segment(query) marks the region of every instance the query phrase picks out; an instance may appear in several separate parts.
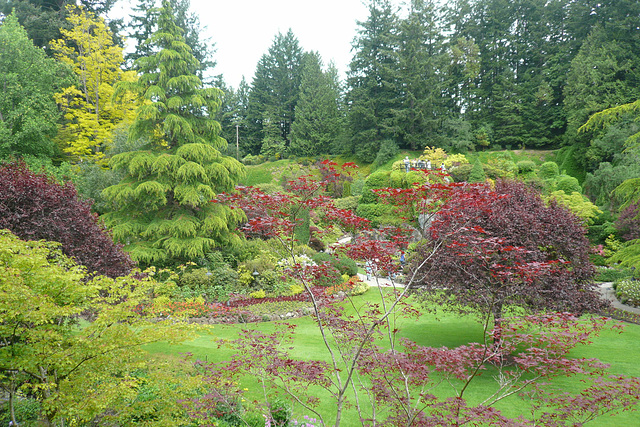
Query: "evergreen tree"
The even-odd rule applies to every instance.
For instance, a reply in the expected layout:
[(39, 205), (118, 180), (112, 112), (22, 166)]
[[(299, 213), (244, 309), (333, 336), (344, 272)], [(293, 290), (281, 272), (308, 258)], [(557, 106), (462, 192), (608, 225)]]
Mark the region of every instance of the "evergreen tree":
[[(209, 38), (202, 38), (202, 32), (207, 27), (202, 27), (198, 15), (190, 11), (190, 0), (170, 0), (170, 4), (174, 11), (176, 23), (184, 31), (183, 36), (192, 53), (199, 62), (198, 76), (202, 79), (214, 68), (216, 64), (212, 57), (215, 51), (214, 43)], [(133, 9), (134, 13), (131, 18), (129, 35), (135, 42), (135, 51), (127, 54), (127, 60), (133, 63), (140, 58), (152, 54), (152, 46), (145, 43), (156, 30), (159, 9), (155, 7), (157, 0), (138, 0)]]
[(368, 5), (370, 17), (364, 22), (359, 22), (358, 35), (353, 45), (354, 54), (348, 75), (348, 85), (347, 102), (349, 106), (348, 123), (351, 135), (349, 150), (361, 160), (367, 162), (374, 162), (382, 140), (389, 139), (396, 140), (396, 129), (394, 129), (393, 110), (399, 106), (398, 102), (396, 41), (397, 17), (388, 0), (371, 0)]
[(264, 131), (265, 125), (262, 119), (269, 117), (269, 126), (279, 126), (282, 140), (288, 148), (290, 144), (290, 138), (291, 126), (295, 118), (295, 108), (298, 101), (302, 71), (302, 63), (303, 51), (290, 28), (286, 34), (278, 33), (267, 53), (263, 55), (258, 63), (251, 87), (248, 100), (247, 117), (248, 134), (243, 144), (245, 149), (250, 152), (256, 154), (260, 152), (262, 143), (266, 136)]
[(120, 84), (116, 90), (130, 89), (139, 91), (146, 101), (138, 110), (136, 119), (131, 128), (130, 139), (146, 138), (149, 142), (142, 150), (118, 154), (112, 158), (110, 164), (114, 169), (127, 172), (125, 178), (117, 185), (104, 189), (104, 195), (113, 203), (113, 211), (104, 215), (106, 223), (112, 228), (114, 238), (123, 243), (133, 259), (144, 264), (164, 264), (179, 263), (200, 258), (216, 246), (233, 244), (237, 238), (233, 231), (243, 214), (212, 202), (218, 193), (232, 190), (243, 172), (242, 167), (235, 159), (220, 154), (226, 147), (226, 141), (219, 136), (220, 125), (212, 118), (220, 105), (220, 90), (212, 88), (203, 88), (202, 82), (195, 74), (199, 65), (182, 36), (182, 30), (177, 26), (169, 0), (164, 0), (158, 15), (157, 29), (148, 42), (155, 53), (136, 62), (141, 74), (137, 85)]
[(300, 91), (300, 98), (296, 106), (295, 112), (296, 120), (292, 125), (291, 138), (291, 153), (301, 156), (315, 156), (329, 153), (331, 147), (337, 139), (342, 127), (342, 119), (339, 107), (339, 84), (337, 80), (337, 72), (333, 66), (325, 73), (322, 69), (322, 63), (319, 53), (312, 52), (305, 55)]
[[(3, 15), (7, 16), (14, 11), (16, 17), (27, 32), (29, 37), (36, 46), (47, 49), (50, 41), (61, 38), (60, 30), (67, 27), (66, 20), (68, 16), (67, 6), (73, 6), (78, 5), (98, 15), (106, 14), (117, 0), (82, 0), (78, 1), (64, 0), (0, 0), (0, 17)], [(121, 21), (112, 21), (110, 25), (113, 32), (117, 32)]]
[(439, 70), (444, 68), (442, 51), (443, 47), (436, 14), (436, 3), (431, 0), (411, 0), (408, 17), (400, 22), (398, 37), (398, 71), (400, 104), (394, 111), (394, 124), (398, 134), (398, 143), (402, 148), (418, 149), (431, 144), (438, 131), (445, 113), (442, 99), (443, 81)]
[(485, 182), (487, 178), (482, 165), (479, 159), (480, 158), (476, 158), (472, 168), (467, 182), (472, 183), (478, 183)]

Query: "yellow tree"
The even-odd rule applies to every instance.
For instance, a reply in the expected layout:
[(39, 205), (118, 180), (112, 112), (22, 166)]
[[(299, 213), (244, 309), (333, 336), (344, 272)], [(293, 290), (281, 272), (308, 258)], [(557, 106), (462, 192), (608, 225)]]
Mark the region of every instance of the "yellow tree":
[(105, 148), (111, 143), (112, 130), (121, 123), (130, 123), (135, 116), (136, 100), (131, 94), (113, 100), (114, 84), (121, 81), (136, 81), (135, 71), (122, 71), (121, 66), (124, 61), (122, 48), (114, 43), (112, 34), (103, 19), (77, 6), (68, 6), (69, 14), (67, 19), (70, 29), (61, 29), (62, 38), (51, 43), (51, 47), (57, 59), (67, 64), (72, 68), (78, 79), (78, 83), (56, 94), (56, 100), (64, 112), (64, 121), (58, 135), (58, 141), (63, 147), (64, 151), (76, 160), (88, 159), (99, 162), (103, 158)]

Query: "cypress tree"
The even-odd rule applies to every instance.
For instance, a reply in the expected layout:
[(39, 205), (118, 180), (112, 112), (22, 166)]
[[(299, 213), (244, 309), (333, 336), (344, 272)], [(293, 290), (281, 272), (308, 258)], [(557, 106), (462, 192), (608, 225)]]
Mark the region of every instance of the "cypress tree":
[(115, 155), (110, 162), (111, 167), (125, 172), (125, 177), (119, 184), (106, 188), (103, 195), (112, 203), (113, 210), (104, 216), (107, 225), (112, 227), (114, 238), (123, 243), (133, 259), (143, 264), (170, 265), (200, 258), (216, 246), (233, 244), (238, 238), (233, 231), (238, 221), (242, 219), (242, 213), (212, 202), (218, 193), (232, 190), (243, 173), (242, 165), (232, 158), (221, 154), (228, 144), (219, 135), (221, 126), (213, 118), (220, 105), (220, 89), (205, 88), (196, 74), (199, 64), (182, 36), (182, 31), (177, 25), (169, 2), (164, 0), (158, 15), (157, 31), (145, 42), (151, 45), (153, 54), (139, 58), (136, 64), (141, 73), (138, 84), (120, 84), (117, 90), (137, 90), (145, 99), (130, 130), (130, 139), (144, 138), (149, 142), (139, 150)]

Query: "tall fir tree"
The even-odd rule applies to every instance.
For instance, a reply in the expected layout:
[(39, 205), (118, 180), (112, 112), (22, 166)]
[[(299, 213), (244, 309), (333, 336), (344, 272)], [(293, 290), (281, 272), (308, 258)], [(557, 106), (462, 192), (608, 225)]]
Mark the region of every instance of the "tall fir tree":
[[(198, 15), (190, 10), (191, 4), (190, 0), (170, 0), (170, 4), (173, 9), (177, 25), (184, 30), (183, 36), (187, 45), (191, 48), (192, 53), (199, 62), (198, 76), (202, 79), (210, 76), (216, 64), (213, 55), (215, 51), (215, 45), (210, 39), (202, 37), (205, 27), (201, 25)], [(159, 0), (137, 0), (137, 4), (133, 8), (133, 13), (129, 26), (129, 37), (135, 41), (135, 50), (127, 54), (127, 60), (134, 64), (137, 59), (152, 54), (152, 46), (145, 43), (156, 30), (158, 19), (157, 13), (159, 9), (155, 7)]]
[[(278, 33), (267, 53), (263, 55), (257, 65), (248, 99), (247, 118), (247, 135), (243, 145), (246, 150), (254, 154), (260, 153), (262, 144), (265, 139), (265, 127), (271, 128), (274, 124), (280, 128), (281, 138), (287, 150), (290, 144), (290, 138), (291, 126), (295, 119), (295, 108), (298, 101), (302, 71), (302, 65), (303, 51), (291, 29), (286, 34)], [(263, 123), (264, 118), (268, 118), (269, 123)], [(273, 135), (269, 135), (269, 140), (272, 140)]]
[(157, 30), (147, 42), (153, 48), (150, 56), (138, 59), (137, 66), (141, 73), (138, 84), (120, 84), (116, 90), (135, 90), (143, 96), (146, 102), (138, 109), (137, 117), (130, 130), (130, 139), (147, 138), (148, 144), (142, 149), (113, 156), (109, 165), (115, 169), (125, 171), (125, 178), (118, 184), (104, 190), (105, 197), (113, 203), (113, 210), (103, 216), (106, 222), (112, 229), (114, 238), (123, 243), (133, 259), (143, 264), (165, 265), (184, 262), (202, 257), (216, 246), (233, 244), (238, 238), (234, 233), (235, 226), (242, 218), (242, 213), (212, 202), (220, 192), (231, 191), (243, 173), (242, 165), (234, 159), (221, 154), (228, 143), (219, 136), (220, 126), (212, 117), (220, 106), (220, 89), (204, 88), (202, 82), (196, 75), (199, 65), (182, 36), (182, 30), (178, 27), (169, 0), (163, 0), (158, 16)]
[(291, 140), (291, 153), (302, 156), (315, 156), (329, 153), (331, 148), (336, 142), (342, 130), (343, 120), (339, 106), (340, 91), (336, 68), (331, 66), (327, 72), (323, 72), (321, 56), (317, 53), (312, 52), (305, 55), (300, 91), (300, 97), (295, 110), (296, 121), (292, 123)]
[(442, 98), (443, 88), (442, 70), (444, 66), (444, 61), (442, 38), (437, 15), (437, 4), (431, 0), (411, 0), (409, 7), (408, 17), (399, 22), (397, 57), (398, 56), (399, 101), (400, 105), (393, 111), (395, 127), (398, 135), (398, 145), (403, 148), (420, 149), (427, 145), (434, 145), (433, 141), (440, 128), (441, 122), (446, 115)]
[(380, 148), (382, 141), (388, 139), (395, 140), (397, 132), (394, 128), (393, 110), (398, 107), (397, 66), (396, 46), (397, 16), (389, 0), (370, 0), (368, 4), (369, 16), (366, 21), (358, 23), (360, 27), (353, 45), (354, 55), (351, 62), (347, 80), (348, 90), (346, 101), (349, 106), (348, 125), (351, 133), (349, 147), (344, 147), (362, 161), (373, 162)]

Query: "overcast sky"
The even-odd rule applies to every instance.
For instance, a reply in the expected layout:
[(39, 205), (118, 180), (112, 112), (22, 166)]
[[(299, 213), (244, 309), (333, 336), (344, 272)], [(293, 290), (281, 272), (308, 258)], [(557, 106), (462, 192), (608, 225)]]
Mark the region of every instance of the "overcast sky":
[[(261, 56), (267, 52), (278, 32), (286, 33), (290, 27), (298, 39), (302, 48), (307, 51), (314, 50), (320, 53), (326, 66), (332, 59), (343, 76), (351, 59), (351, 45), (357, 30), (357, 21), (365, 21), (369, 13), (362, 0), (191, 0), (191, 10), (198, 14), (202, 25), (216, 46), (215, 59), (217, 63), (215, 74), (223, 74), (227, 84), (237, 87), (243, 75), (250, 85), (257, 63)], [(120, 0), (113, 10), (114, 15), (121, 15), (125, 5), (133, 2)], [(402, 0), (392, 0), (396, 4), (400, 4)]]

